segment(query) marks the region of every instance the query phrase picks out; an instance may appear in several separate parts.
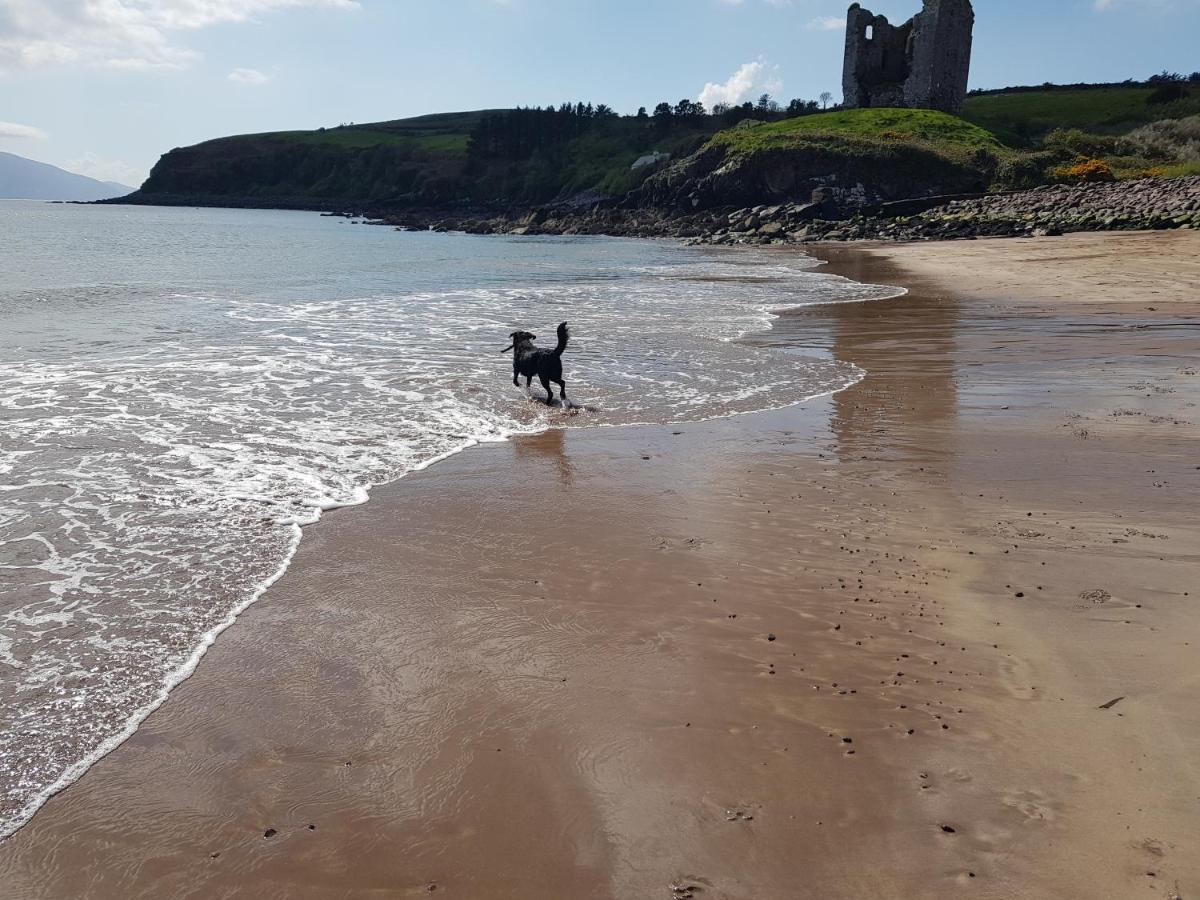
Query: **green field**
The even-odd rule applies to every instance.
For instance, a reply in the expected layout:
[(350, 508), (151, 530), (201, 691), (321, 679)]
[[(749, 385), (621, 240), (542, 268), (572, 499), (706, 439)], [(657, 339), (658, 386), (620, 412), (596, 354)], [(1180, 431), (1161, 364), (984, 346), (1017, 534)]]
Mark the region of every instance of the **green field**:
[(276, 132), (235, 136), (218, 140), (226, 142), (250, 141), (257, 142), (276, 142), (295, 145), (338, 147), (349, 150), (359, 150), (383, 146), (400, 147), (436, 155), (466, 156), (470, 132), (488, 111), (467, 112), (429, 115), (408, 119), (358, 125), (347, 125), (313, 130)]
[(931, 110), (891, 109), (867, 109), (838, 111), (773, 122), (741, 126), (721, 132), (714, 136), (713, 143), (725, 146), (734, 152), (752, 152), (771, 149), (787, 149), (830, 136), (875, 141), (913, 141), (926, 144), (935, 149), (950, 151), (978, 150), (1001, 151), (1002, 146), (995, 136), (982, 128), (954, 116)]
[(258, 137), (294, 144), (334, 146), (349, 149), (362, 149), (380, 146), (401, 146), (433, 154), (466, 155), (469, 138), (466, 133), (454, 134), (407, 134), (366, 127), (349, 127), (319, 131), (280, 132)]
[(1099, 134), (1123, 134), (1139, 126), (1156, 120), (1200, 114), (1200, 87), (1194, 87), (1189, 98), (1168, 104), (1156, 105), (1147, 103), (1153, 88), (1132, 86), (1128, 87), (1078, 89), (1049, 89), (1042, 91), (977, 95), (968, 98), (964, 113), (965, 119), (993, 133), (1011, 147), (1029, 147), (1055, 128), (1075, 128)]

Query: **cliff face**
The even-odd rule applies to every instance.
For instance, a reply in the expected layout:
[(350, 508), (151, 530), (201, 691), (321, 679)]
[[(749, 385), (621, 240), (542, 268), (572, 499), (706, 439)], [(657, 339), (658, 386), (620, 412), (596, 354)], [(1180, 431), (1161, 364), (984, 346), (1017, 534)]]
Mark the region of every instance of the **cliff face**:
[(313, 208), (350, 203), (438, 203), (451, 196), (464, 164), (462, 155), (419, 153), (403, 142), (381, 142), (373, 146), (349, 147), (333, 143), (305, 142), (274, 136), (223, 139), (168, 152), (159, 161), (134, 199), (144, 202), (173, 202), (168, 198), (178, 198), (179, 202), (235, 201), (237, 205), (294, 206)]
[(995, 162), (983, 154), (955, 159), (919, 145), (900, 143), (889, 145), (824, 137), (792, 147), (769, 147), (743, 152), (718, 143), (710, 144), (697, 154), (651, 177), (632, 198), (634, 206), (672, 209), (685, 212), (783, 202), (799, 198), (806, 199), (819, 189), (843, 212), (900, 199), (981, 191), (986, 189)]
[(289, 207), (319, 209), (367, 205), (390, 206), (435, 204), (457, 197), (466, 166), (469, 133), (489, 110), (306, 131), (279, 132), (221, 138), (165, 153), (132, 201), (141, 203)]

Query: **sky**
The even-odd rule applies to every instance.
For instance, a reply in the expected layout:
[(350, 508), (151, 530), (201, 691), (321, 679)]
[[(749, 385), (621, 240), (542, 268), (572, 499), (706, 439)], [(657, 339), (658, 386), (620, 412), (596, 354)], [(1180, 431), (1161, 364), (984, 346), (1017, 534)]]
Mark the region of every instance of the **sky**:
[[(768, 92), (783, 101), (840, 93), (846, 0), (0, 0), (0, 149), (99, 178), (137, 186), (162, 152), (230, 134), (388, 120), (434, 112), (582, 101), (608, 104), (623, 113), (685, 98), (737, 102)], [(1046, 82), (1117, 81), (1172, 69), (1186, 74), (1200, 69), (1200, 0), (974, 0), (977, 18), (971, 86), (977, 89)], [(919, 9), (920, 0), (868, 0), (863, 5), (899, 24)]]

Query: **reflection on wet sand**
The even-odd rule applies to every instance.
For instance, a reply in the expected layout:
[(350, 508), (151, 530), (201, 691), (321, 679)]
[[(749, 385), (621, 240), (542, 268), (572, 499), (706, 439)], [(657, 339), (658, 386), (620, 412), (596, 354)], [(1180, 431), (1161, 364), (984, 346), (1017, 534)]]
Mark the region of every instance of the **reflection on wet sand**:
[(527, 437), (515, 443), (514, 451), (518, 459), (542, 460), (553, 466), (562, 485), (567, 486), (572, 485), (574, 473), (571, 461), (565, 450), (565, 430), (561, 428), (554, 428), (539, 434)]
[[(838, 451), (844, 458), (885, 457), (893, 460), (940, 452), (927, 442), (921, 447), (906, 446), (901, 439), (905, 426), (919, 425), (945, 435), (955, 424), (958, 397), (956, 387), (956, 342), (961, 303), (957, 298), (921, 290), (898, 299), (871, 303), (838, 304), (824, 309), (833, 326), (833, 351), (835, 358), (855, 364), (869, 373), (856, 387), (835, 396), (833, 426), (838, 439)], [(829, 253), (830, 262), (852, 279), (868, 277), (888, 283), (902, 283), (903, 273), (876, 266), (870, 271), (864, 270), (862, 255), (844, 251)], [(949, 453), (951, 448), (942, 446), (940, 453)]]
[[(862, 382), (833, 396), (830, 423), (839, 456), (845, 461), (944, 452), (927, 446), (911, 447), (904, 440), (906, 426), (953, 426), (958, 404), (956, 381), (958, 333), (962, 314), (961, 301), (945, 292), (920, 288), (895, 299), (810, 306), (781, 311), (770, 332), (748, 336), (749, 342), (809, 353), (827, 353), (840, 362), (853, 363), (867, 374)], [(861, 283), (895, 285), (914, 281), (897, 267), (871, 259), (856, 250), (823, 246), (821, 254), (839, 275)]]

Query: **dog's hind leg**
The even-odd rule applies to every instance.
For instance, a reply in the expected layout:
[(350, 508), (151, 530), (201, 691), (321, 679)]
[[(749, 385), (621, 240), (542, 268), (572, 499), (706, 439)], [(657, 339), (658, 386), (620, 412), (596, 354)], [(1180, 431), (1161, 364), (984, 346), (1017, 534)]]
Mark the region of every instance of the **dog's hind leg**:
[(543, 375), (539, 375), (539, 379), (543, 388), (547, 393), (547, 399), (546, 401), (548, 405), (552, 405), (554, 400), (554, 394), (553, 390), (550, 386), (550, 382), (547, 376)]
[(568, 404), (568, 401), (565, 389), (565, 381), (560, 378), (556, 379), (553, 379), (554, 383), (558, 384), (560, 391), (560, 398), (565, 408)]

